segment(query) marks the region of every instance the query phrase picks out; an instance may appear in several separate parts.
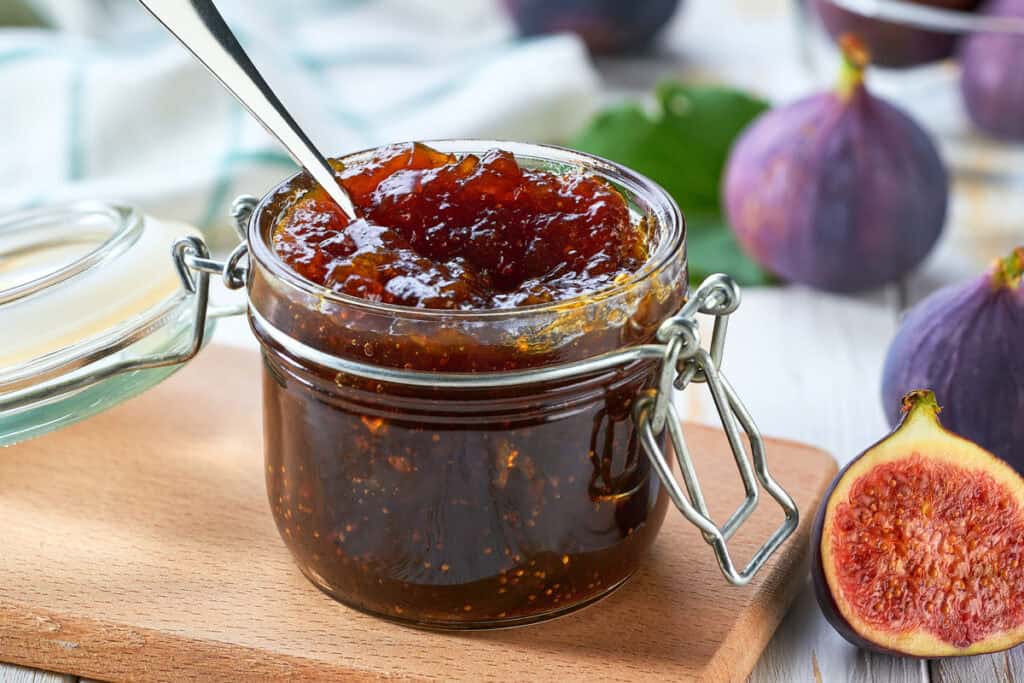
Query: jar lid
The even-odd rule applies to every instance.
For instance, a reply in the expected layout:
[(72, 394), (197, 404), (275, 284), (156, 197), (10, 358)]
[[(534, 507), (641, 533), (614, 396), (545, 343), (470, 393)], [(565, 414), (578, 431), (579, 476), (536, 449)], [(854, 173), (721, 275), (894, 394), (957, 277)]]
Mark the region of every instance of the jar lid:
[(194, 335), (196, 298), (182, 283), (168, 248), (179, 237), (199, 235), (193, 226), (156, 220), (127, 207), (94, 202), (80, 203), (14, 213), (0, 218), (0, 373), (0, 445), (5, 445), (64, 426), (106, 409), (154, 385), (181, 365), (163, 365), (123, 373), (125, 367), (146, 366), (146, 359), (162, 357), (189, 346)]

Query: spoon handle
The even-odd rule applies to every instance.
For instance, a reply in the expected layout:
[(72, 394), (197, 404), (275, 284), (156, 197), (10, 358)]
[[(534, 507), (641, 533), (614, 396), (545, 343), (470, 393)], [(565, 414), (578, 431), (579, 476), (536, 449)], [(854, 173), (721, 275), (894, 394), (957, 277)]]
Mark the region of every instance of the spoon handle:
[(312, 175), (351, 220), (356, 220), (356, 211), (351, 199), (335, 178), (333, 170), (273, 92), (210, 0), (139, 0), (141, 4), (195, 56), (284, 147), (294, 159)]

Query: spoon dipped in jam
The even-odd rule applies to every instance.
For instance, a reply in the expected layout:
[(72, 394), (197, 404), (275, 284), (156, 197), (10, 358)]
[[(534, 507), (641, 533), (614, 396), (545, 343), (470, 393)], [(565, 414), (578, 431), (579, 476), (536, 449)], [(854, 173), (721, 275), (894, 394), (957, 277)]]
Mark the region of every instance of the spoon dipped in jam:
[(315, 146), (264, 79), (214, 5), (210, 0), (139, 0), (144, 7), (193, 54), (269, 133), (277, 139), (296, 162), (306, 169), (350, 220), (357, 220), (356, 209), (349, 195), (336, 179), (333, 171), (323, 155)]

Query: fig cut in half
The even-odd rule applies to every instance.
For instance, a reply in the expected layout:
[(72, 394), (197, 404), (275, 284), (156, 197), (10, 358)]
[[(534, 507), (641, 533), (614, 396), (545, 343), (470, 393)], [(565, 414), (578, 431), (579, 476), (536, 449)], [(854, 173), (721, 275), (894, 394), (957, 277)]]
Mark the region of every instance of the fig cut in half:
[(892, 434), (857, 457), (839, 474), (817, 515), (812, 538), (813, 576), (817, 598), (828, 620), (848, 641), (867, 649), (918, 657), (943, 657), (996, 652), (1024, 642), (1024, 480), (1010, 466), (975, 444), (944, 429), (938, 420), (939, 407), (932, 391), (915, 391), (904, 397), (903, 419)]

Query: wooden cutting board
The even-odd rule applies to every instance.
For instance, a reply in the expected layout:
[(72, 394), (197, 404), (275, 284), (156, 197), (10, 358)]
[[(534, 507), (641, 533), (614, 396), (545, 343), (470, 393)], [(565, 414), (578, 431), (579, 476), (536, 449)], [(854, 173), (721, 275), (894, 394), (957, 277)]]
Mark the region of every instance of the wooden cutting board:
[[(710, 681), (745, 679), (805, 578), (810, 519), (837, 467), (828, 454), (802, 444), (773, 440), (767, 445), (772, 470), (802, 510), (800, 529), (749, 587), (728, 587), (700, 535), (673, 508), (645, 565), (625, 586), (593, 606), (552, 622), (512, 630), (456, 634), (426, 632), (396, 625), (345, 608), (315, 589), (296, 569), (273, 524), (265, 498), (260, 428), (259, 361), (255, 353), (213, 346), (167, 382), (117, 408), (59, 432), (0, 451), (0, 660), (103, 679), (184, 679), (249, 680), (291, 676), (305, 680), (394, 676), (416, 679), (510, 680), (583, 678), (591, 680), (650, 678)], [(740, 501), (740, 484), (721, 432), (688, 424), (687, 429), (712, 512), (720, 519)], [(767, 497), (731, 543), (743, 559), (782, 521), (781, 512)]]

